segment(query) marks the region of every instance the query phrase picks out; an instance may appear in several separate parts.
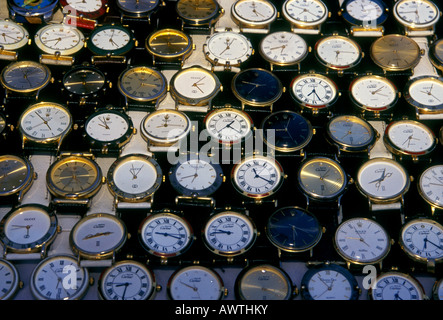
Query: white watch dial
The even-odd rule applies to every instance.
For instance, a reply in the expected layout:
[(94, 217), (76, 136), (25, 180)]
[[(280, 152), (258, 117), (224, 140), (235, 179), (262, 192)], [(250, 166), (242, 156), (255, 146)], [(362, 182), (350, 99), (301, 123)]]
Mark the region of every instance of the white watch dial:
[(8, 20), (2, 20), (0, 23), (0, 46), (2, 46), (4, 50), (16, 50), (22, 47), (28, 43), (29, 35), (28, 31), (20, 25)]
[(419, 108), (427, 109), (430, 111), (439, 111), (443, 110), (443, 82), (441, 79), (433, 77), (423, 77), (411, 82), (405, 94), (406, 99), (413, 105)]
[(376, 280), (375, 287), (371, 289), (371, 296), (373, 300), (423, 300), (424, 296), (423, 290), (419, 282), (413, 278), (405, 274), (397, 272), (388, 272), (379, 276)]
[(83, 34), (79, 29), (61, 24), (57, 24), (51, 25), (51, 24), (41, 28), (35, 35), (34, 40), (37, 46), (43, 51), (50, 54), (54, 54), (58, 52), (63, 55), (71, 55), (75, 53), (84, 47), (85, 38), (84, 38)]
[(422, 197), (429, 203), (433, 206), (439, 208), (443, 208), (443, 165), (435, 165), (428, 168), (421, 174), (418, 185), (419, 192)]
[(248, 24), (252, 24), (269, 23), (274, 20), (277, 16), (277, 11), (275, 7), (271, 2), (264, 0), (240, 0), (235, 3), (232, 7), (232, 15), (241, 22)]
[(318, 0), (286, 0), (283, 6), (283, 14), (286, 19), (295, 24), (308, 27), (311, 26), (315, 26), (320, 24), (326, 20), (328, 16), (328, 10), (326, 6), (322, 1)]
[(423, 154), (432, 150), (436, 144), (436, 138), (431, 130), (423, 124), (412, 120), (402, 120), (391, 123), (386, 129), (384, 138), (390, 144), (387, 146), (391, 146), (403, 153), (412, 154)]
[(432, 1), (426, 0), (402, 0), (397, 2), (394, 6), (394, 17), (402, 23), (407, 26), (412, 27), (426, 27), (434, 25), (438, 20), (440, 16), (440, 12), (438, 8)]
[(337, 251), (345, 260), (360, 264), (370, 264), (380, 262), (389, 253), (390, 247), (390, 237), (383, 227), (375, 221), (367, 218), (352, 218), (342, 223), (336, 230), (334, 241)]
[(244, 113), (235, 109), (225, 108), (227, 109), (218, 109), (209, 114), (205, 120), (206, 128), (210, 136), (221, 143), (234, 143), (240, 141), (251, 133), (252, 125), (252, 120)]
[(347, 3), (346, 10), (349, 15), (358, 20), (365, 21), (374, 21), (378, 19), (383, 13), (383, 9), (377, 2), (369, 0), (357, 0)]
[(128, 130), (129, 126), (128, 122), (122, 116), (117, 113), (113, 112), (104, 112), (106, 113), (101, 113), (94, 116), (87, 121), (85, 128), (86, 133), (92, 138), (99, 141), (106, 142), (113, 141), (118, 139), (124, 136)]
[(78, 11), (83, 12), (95, 12), (99, 10), (102, 6), (102, 0), (87, 0), (89, 1), (81, 0), (66, 0), (68, 6)]
[(119, 28), (111, 28), (111, 27), (99, 31), (93, 35), (92, 42), (96, 47), (102, 50), (114, 51), (122, 48), (127, 45), (131, 40), (131, 36), (125, 31)]
[(6, 300), (11, 299), (19, 288), (20, 283), (19, 274), (16, 268), (13, 264), (6, 260), (0, 259), (0, 300)]
[(361, 50), (358, 44), (352, 40), (348, 38), (339, 36), (331, 36), (322, 39), (318, 41), (315, 47), (317, 57), (321, 63), (330, 68), (340, 70), (346, 69), (354, 66), (360, 62), (362, 54), (361, 55)]
[(144, 136), (150, 140), (161, 143), (168, 143), (175, 142), (183, 138), (190, 132), (191, 126), (190, 120), (187, 115), (181, 112), (173, 110), (158, 110), (149, 114), (142, 120), (141, 129)]
[(252, 47), (250, 41), (244, 36), (240, 34), (232, 32), (221, 32), (219, 33), (215, 33), (206, 41), (204, 49), (208, 58), (209, 59), (219, 65), (236, 65), (248, 59), (252, 54)]
[(364, 76), (358, 78), (351, 83), (350, 90), (351, 96), (356, 104), (361, 108), (376, 111), (382, 111), (394, 106), (396, 101), (398, 100), (398, 92), (394, 84), (389, 80), (385, 78), (377, 76)]
[(208, 96), (216, 89), (217, 83), (214, 77), (207, 70), (203, 69), (196, 68), (192, 68), (179, 73), (174, 78), (173, 85), (174, 89), (177, 93), (187, 98), (200, 99)]
[(294, 79), (291, 84), (291, 93), (295, 100), (302, 105), (314, 107), (325, 107), (332, 104), (338, 98), (338, 90), (336, 85), (329, 78), (316, 74), (307, 74), (305, 75), (299, 76)]
[(297, 63), (303, 59), (308, 54), (308, 47), (306, 41), (300, 36), (294, 33), (286, 31), (280, 31), (267, 35), (260, 43), (260, 53), (269, 61), (278, 65), (285, 65)]

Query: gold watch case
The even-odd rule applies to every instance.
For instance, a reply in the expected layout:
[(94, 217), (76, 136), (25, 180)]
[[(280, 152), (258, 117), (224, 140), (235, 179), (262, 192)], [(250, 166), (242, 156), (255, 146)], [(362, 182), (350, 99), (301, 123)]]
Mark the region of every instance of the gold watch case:
[(178, 0), (176, 6), (176, 11), (183, 23), (193, 26), (203, 26), (207, 25), (209, 29), (214, 25), (219, 18), (224, 14), (224, 9), (220, 7), (219, 3), (214, 0)]
[(0, 192), (0, 198), (13, 195), (17, 195), (18, 202), (21, 202), (23, 196), (30, 188), (37, 175), (31, 162), (26, 158), (9, 154), (0, 156), (0, 183), (1, 187)]
[(153, 57), (154, 67), (156, 64), (156, 59), (173, 62), (178, 61), (182, 64), (185, 59), (192, 53), (193, 47), (192, 37), (179, 30), (168, 28), (155, 31), (146, 38), (145, 46), (147, 50)]

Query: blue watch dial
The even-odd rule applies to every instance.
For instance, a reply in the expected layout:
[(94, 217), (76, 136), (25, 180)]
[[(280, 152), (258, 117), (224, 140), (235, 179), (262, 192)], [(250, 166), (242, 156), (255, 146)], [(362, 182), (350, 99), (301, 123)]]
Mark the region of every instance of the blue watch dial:
[(23, 9), (34, 10), (39, 10), (53, 5), (57, 3), (59, 1), (57, 0), (10, 0), (12, 4), (19, 7)]
[(320, 240), (322, 236), (322, 229), (316, 217), (304, 209), (297, 207), (283, 207), (274, 212), (269, 219), (266, 228), (266, 233), (269, 240), (278, 248), (284, 251), (291, 252), (301, 252), (309, 250), (315, 246)]

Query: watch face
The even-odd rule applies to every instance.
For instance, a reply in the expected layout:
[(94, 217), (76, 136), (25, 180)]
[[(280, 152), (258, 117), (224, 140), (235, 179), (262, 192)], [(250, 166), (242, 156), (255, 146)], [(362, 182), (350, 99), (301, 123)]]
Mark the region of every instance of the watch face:
[(122, 221), (114, 215), (102, 213), (97, 213), (88, 215), (78, 221), (71, 231), (70, 236), (70, 243), (73, 248), (74, 252), (78, 253), (83, 257), (95, 259), (100, 259), (109, 258), (123, 246), (127, 238), (127, 232), (126, 227)]
[(162, 181), (162, 172), (160, 167), (154, 159), (145, 155), (137, 154), (130, 154), (118, 158), (111, 166), (108, 171), (107, 178), (108, 186), (113, 194), (121, 200), (131, 202), (141, 202), (147, 199), (159, 188)]
[(372, 43), (370, 50), (371, 57), (375, 64), (387, 71), (402, 71), (411, 69), (417, 65), (421, 57), (420, 48), (414, 40), (406, 36), (395, 34), (391, 34), (380, 37)]
[(100, 143), (115, 143), (119, 145), (128, 140), (134, 131), (132, 124), (132, 120), (123, 112), (116, 110), (100, 110), (92, 115), (86, 120), (85, 127), (85, 132), (88, 138), (90, 138), (93, 143), (97, 142)]
[(210, 217), (202, 231), (205, 243), (210, 250), (219, 255), (233, 257), (244, 253), (252, 247), (257, 237), (257, 230), (253, 221), (247, 216), (241, 213), (233, 211), (223, 211)]
[(411, 120), (400, 120), (390, 123), (387, 127), (383, 138), (387, 148), (389, 148), (393, 153), (411, 155), (424, 155), (429, 153), (437, 146), (437, 140), (432, 130), (425, 125), (419, 122)]
[(312, 249), (320, 240), (322, 236), (322, 228), (315, 216), (303, 209), (296, 207), (283, 207), (272, 213), (268, 220), (266, 227), (266, 234), (271, 243), (281, 250), (289, 252), (302, 252)]
[(39, 10), (43, 10), (48, 7), (54, 6), (59, 1), (57, 0), (42, 0), (38, 1), (38, 7), (36, 7), (36, 3), (32, 1), (32, 2), (25, 0), (11, 0), (11, 3), (18, 7), (22, 8), (22, 9), (34, 11)]
[(216, 18), (219, 12), (219, 5), (216, 1), (212, 0), (177, 0), (176, 10), (178, 15), (187, 22), (192, 25), (198, 25), (205, 24)]
[(308, 55), (308, 46), (305, 40), (300, 36), (294, 33), (286, 31), (278, 31), (265, 36), (260, 43), (259, 51), (263, 58), (273, 64), (282, 66), (295, 64), (300, 62)]
[(168, 291), (169, 297), (173, 300), (218, 300), (222, 298), (224, 291), (224, 286), (221, 278), (216, 272), (208, 268), (201, 266), (189, 266), (178, 270), (169, 278)]
[(160, 143), (174, 143), (184, 138), (189, 134), (191, 127), (191, 122), (187, 115), (179, 111), (173, 110), (165, 110), (158, 110), (147, 115), (141, 122), (141, 129), (143, 136), (149, 140)]
[(300, 168), (298, 174), (298, 181), (302, 191), (310, 197), (315, 199), (324, 200), (336, 199), (339, 196), (344, 192), (347, 184), (347, 177), (342, 167), (335, 161), (331, 159), (322, 157), (313, 158), (303, 163)]
[(91, 50), (94, 55), (102, 56), (113, 55), (117, 56), (119, 55), (123, 55), (128, 52), (133, 48), (134, 44), (133, 37), (129, 29), (121, 26), (115, 25), (104, 25), (95, 28), (90, 35), (88, 40), (87, 47)]
[(6, 260), (0, 258), (0, 300), (7, 300), (13, 298), (13, 297), (19, 288), (20, 284), (19, 274), (16, 268), (13, 264)]
[(394, 106), (398, 100), (398, 91), (393, 82), (384, 77), (371, 75), (357, 78), (351, 84), (349, 90), (352, 101), (360, 108), (371, 111), (384, 111)]
[(64, 12), (69, 12), (78, 16), (81, 14), (86, 18), (92, 19), (96, 19), (105, 13), (107, 9), (106, 10), (108, 0), (90, 0), (86, 1), (80, 0), (60, 0)]
[(442, 70), (443, 66), (443, 39), (438, 39), (430, 45), (428, 55), (430, 60), (434, 67), (440, 70)]
[(220, 92), (221, 88), (221, 84), (217, 76), (212, 72), (206, 69), (197, 66), (183, 69), (174, 74), (171, 80), (171, 86), (170, 91), (173, 98), (179, 103), (186, 105), (202, 105), (206, 104)]
[(296, 25), (302, 27), (310, 27), (317, 26), (324, 22), (328, 17), (329, 12), (327, 6), (320, 0), (286, 0), (283, 6), (282, 11), (283, 15), (287, 20)]
[(350, 0), (346, 2), (343, 13), (343, 17), (349, 22), (355, 25), (368, 27), (382, 24), (387, 18), (386, 9), (385, 4), (380, 0)]
[(243, 103), (254, 106), (267, 106), (272, 104), (280, 98), (283, 92), (282, 85), (278, 77), (271, 72), (264, 69), (256, 68), (244, 70), (236, 74), (232, 80), (232, 90), (235, 96)]
[(160, 1), (158, 0), (117, 0), (116, 4), (118, 8), (125, 12), (126, 13), (132, 15), (141, 15), (148, 14), (149, 12), (154, 10), (159, 5)]
[(234, 19), (238, 21), (240, 25), (247, 25), (255, 26), (266, 25), (274, 21), (277, 17), (277, 11), (274, 5), (270, 1), (264, 0), (241, 0), (236, 2), (231, 8), (231, 12)]
[(436, 281), (433, 287), (433, 296), (434, 300), (443, 300), (443, 279), (440, 279)]
[(404, 97), (410, 104), (418, 109), (423, 111), (427, 113), (443, 113), (443, 82), (442, 78), (424, 76), (416, 78), (408, 82), (405, 87)]
[(27, 190), (30, 186), (34, 178), (34, 169), (32, 163), (25, 158), (13, 155), (2, 155), (0, 158), (0, 197), (4, 196), (8, 196), (19, 192), (23, 192)]
[(72, 117), (67, 108), (59, 104), (47, 102), (40, 102), (29, 107), (21, 114), (19, 121), (19, 129), (24, 136), (28, 139), (36, 142), (43, 143), (50, 142), (55, 140), (58, 141), (66, 135), (70, 130), (72, 126)]
[(90, 158), (72, 155), (74, 156), (62, 157), (52, 163), (47, 171), (46, 180), (49, 191), (56, 197), (62, 197), (72, 199), (91, 197), (93, 195), (100, 189), (102, 181), (102, 176), (101, 169), (95, 161)]
[(440, 17), (440, 12), (438, 8), (432, 1), (426, 0), (415, 1), (413, 0), (402, 0), (395, 3), (393, 10), (394, 16), (399, 22), (408, 27), (415, 28), (423, 28), (435, 25)]
[(342, 70), (354, 67), (361, 61), (362, 53), (360, 46), (354, 41), (349, 38), (340, 36), (329, 36), (318, 41), (315, 46), (315, 54), (320, 63), (321, 63), (328, 68), (336, 70)]
[(217, 32), (208, 38), (203, 49), (207, 58), (215, 65), (232, 66), (237, 66), (248, 59), (253, 53), (251, 42), (246, 37), (241, 34), (230, 32)]
[(366, 121), (356, 116), (350, 115), (340, 115), (342, 116), (337, 116), (331, 119), (328, 124), (326, 130), (328, 136), (333, 143), (339, 146), (340, 150), (349, 151), (349, 152), (366, 151), (375, 143), (377, 137), (375, 129)]
[(2, 85), (9, 90), (22, 93), (32, 92), (41, 89), (47, 85), (51, 78), (51, 72), (47, 66), (31, 61), (19, 61), (15, 62), (12, 62), (3, 69), (0, 80)]
[(241, 273), (237, 279), (237, 291), (238, 297), (242, 300), (288, 300), (292, 297), (293, 287), (290, 277), (281, 269), (267, 264), (252, 267), (247, 269), (242, 273)]
[(353, 218), (343, 222), (336, 230), (334, 240), (334, 246), (341, 257), (347, 261), (357, 264), (372, 264), (381, 262), (386, 257), (390, 251), (390, 239), (389, 235), (381, 225), (372, 219), (364, 218)]
[(188, 222), (180, 216), (167, 212), (162, 212), (149, 215), (142, 223), (138, 231), (140, 240), (144, 248), (153, 255), (165, 258), (177, 256), (183, 254), (191, 245), (194, 237), (192, 228)]
[(29, 34), (27, 30), (22, 26), (14, 22), (7, 20), (0, 20), (0, 35), (5, 35), (0, 38), (0, 46), (2, 46), (4, 50), (16, 50), (23, 47), (28, 43), (29, 39)]
[(372, 199), (385, 200), (393, 200), (399, 198), (409, 189), (410, 179), (404, 168), (397, 162), (390, 159), (379, 158), (375, 158), (364, 163), (360, 168), (357, 174), (357, 186), (362, 193)]
[(216, 140), (220, 143), (230, 144), (237, 143), (250, 136), (252, 128), (252, 119), (245, 113), (239, 110), (231, 108), (225, 108), (221, 109), (216, 109), (206, 116), (204, 121), (207, 132), (211, 138)]
[(148, 36), (146, 40), (146, 47), (149, 53), (150, 53), (154, 56), (170, 59), (183, 57), (191, 52), (192, 48), (192, 39), (186, 34), (178, 30), (172, 29), (161, 29)]
[(138, 66), (134, 67), (131, 67), (119, 75), (118, 82), (118, 89), (124, 96), (133, 100), (144, 102), (153, 101), (157, 101), (161, 99), (165, 96), (167, 87), (166, 83), (167, 81), (163, 74), (159, 71), (145, 66)]
[(223, 174), (222, 167), (218, 164), (199, 158), (189, 158), (188, 160), (178, 163), (172, 167), (169, 173), (169, 177), (171, 184), (177, 192), (184, 196), (197, 197), (204, 197), (209, 196), (219, 189), (219, 188), (223, 182)]
[(284, 110), (274, 112), (265, 118), (262, 124), (262, 130), (264, 141), (270, 147), (282, 152), (290, 152), (300, 150), (310, 143), (313, 133), (313, 129), (309, 121), (299, 114), (293, 111)]
[(420, 195), (432, 206), (443, 209), (443, 165), (435, 165), (426, 169), (421, 175), (418, 182), (418, 190)]
[(291, 95), (296, 102), (302, 106), (310, 108), (324, 108), (332, 105), (338, 99), (338, 89), (335, 83), (331, 79), (319, 74), (304, 74), (293, 79), (290, 86), (291, 90)]
[(143, 264), (137, 261), (125, 260), (116, 263), (112, 266), (104, 270), (100, 278), (99, 287), (100, 296), (105, 300), (146, 300), (152, 298), (155, 293), (156, 285), (154, 274)]
[[(37, 265), (32, 273), (31, 280), (31, 290), (35, 298), (39, 300), (78, 300), (82, 298), (86, 292), (89, 286), (89, 271), (85, 268), (79, 267), (76, 258), (69, 256), (54, 256), (45, 259)], [(72, 273), (75, 274), (75, 281), (72, 281)], [(71, 278), (65, 279), (70, 276)]]
[(386, 272), (379, 276), (376, 281), (375, 287), (371, 289), (370, 293), (370, 297), (374, 300), (424, 300), (424, 293), (421, 284), (417, 280), (406, 274), (398, 272)]
[(280, 164), (273, 158), (261, 156), (252, 156), (247, 158), (246, 158), (234, 166), (231, 175), (231, 181), (238, 192), (247, 197), (261, 199), (273, 195), (282, 185), (284, 178), (283, 170)]
[(42, 247), (51, 243), (56, 235), (58, 223), (55, 213), (49, 212), (46, 207), (35, 204), (28, 204), (14, 208), (6, 214), (0, 223), (0, 240), (4, 246), (13, 252), (21, 253), (36, 252), (42, 249)]
[(305, 300), (357, 300), (360, 294), (357, 281), (353, 275), (346, 269), (338, 265), (333, 264), (329, 264), (309, 269), (303, 276), (301, 283), (301, 291), (302, 295)]
[(413, 259), (420, 262), (426, 263), (430, 260), (437, 262), (441, 262), (443, 259), (443, 226), (436, 221), (424, 218), (418, 218), (405, 223), (401, 229), (399, 243), (403, 250)]
[(101, 71), (97, 69), (92, 67), (88, 67), (84, 66), (84, 67), (75, 68), (70, 70), (64, 75), (63, 80), (63, 85), (66, 90), (71, 94), (78, 95), (83, 97), (96, 94), (102, 89), (104, 88), (106, 81), (105, 75)]
[(38, 48), (45, 52), (49, 54), (55, 54), (58, 52), (62, 55), (73, 55), (84, 47), (85, 39), (83, 33), (79, 29), (62, 24), (51, 24), (46, 26), (45, 26), (38, 30), (34, 37), (34, 41)]

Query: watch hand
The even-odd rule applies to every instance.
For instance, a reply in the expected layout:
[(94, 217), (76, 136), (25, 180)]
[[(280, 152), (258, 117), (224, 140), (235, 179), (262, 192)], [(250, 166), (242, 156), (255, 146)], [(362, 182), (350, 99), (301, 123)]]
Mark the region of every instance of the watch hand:
[(235, 120), (232, 120), (232, 121), (223, 127), (219, 130), (217, 131), (219, 132), (225, 129), (226, 128), (230, 127), (231, 124), (235, 122)]
[(51, 130), (52, 130), (48, 123), (47, 119), (46, 121), (42, 116), (39, 116), (41, 115), (37, 112), (34, 113), (38, 115), (37, 116), (43, 121), (43, 125), (44, 124)]
[(438, 245), (431, 241), (426, 238), (428, 237), (425, 237), (424, 240), (424, 249), (426, 249), (426, 244), (429, 243), (440, 249), (443, 249), (443, 247)]
[(203, 89), (202, 91), (201, 89), (197, 83), (194, 83), (192, 86), (197, 88), (201, 93), (204, 93)]
[(172, 237), (177, 239), (181, 239), (182, 238), (178, 235), (165, 232), (161, 233), (163, 232), (155, 232), (155, 234), (164, 235), (162, 236), (168, 237)]
[(117, 286), (115, 287), (128, 286), (132, 284), (128, 282), (123, 282), (125, 283), (113, 283), (113, 285)]
[(215, 231), (210, 233), (210, 235), (212, 235), (220, 233), (227, 234), (229, 235), (233, 233), (234, 232), (223, 230), (217, 230)]
[(102, 233), (91, 234), (86, 236), (81, 240), (86, 240), (102, 236), (107, 236), (113, 234), (113, 232), (100, 232)]
[(192, 286), (180, 280), (179, 281), (180, 283), (185, 286), (192, 289), (193, 291), (198, 292), (198, 288), (194, 286)]

